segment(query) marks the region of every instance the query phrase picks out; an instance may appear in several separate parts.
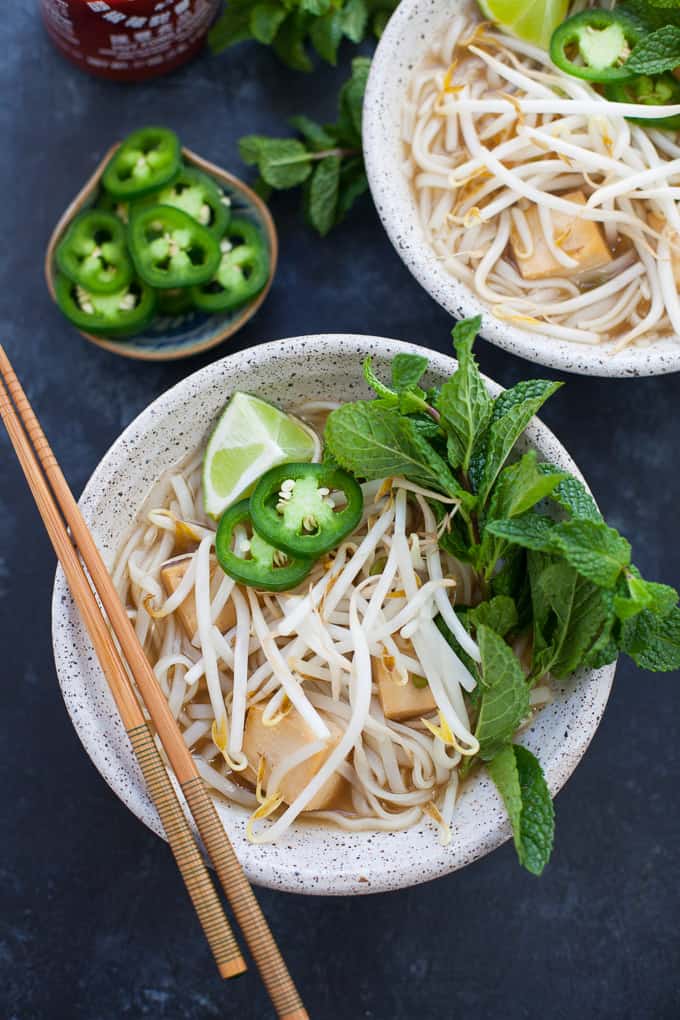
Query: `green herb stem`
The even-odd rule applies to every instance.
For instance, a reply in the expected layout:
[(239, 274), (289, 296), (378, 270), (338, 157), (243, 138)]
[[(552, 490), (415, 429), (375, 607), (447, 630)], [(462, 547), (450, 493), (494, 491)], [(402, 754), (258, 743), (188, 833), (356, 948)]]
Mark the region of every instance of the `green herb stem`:
[(327, 157), (336, 157), (343, 158), (353, 156), (360, 155), (360, 150), (354, 149), (333, 148), (316, 152), (308, 152), (295, 156), (284, 158), (270, 160), (269, 165), (273, 167), (279, 167), (286, 166), (298, 163), (319, 161)]

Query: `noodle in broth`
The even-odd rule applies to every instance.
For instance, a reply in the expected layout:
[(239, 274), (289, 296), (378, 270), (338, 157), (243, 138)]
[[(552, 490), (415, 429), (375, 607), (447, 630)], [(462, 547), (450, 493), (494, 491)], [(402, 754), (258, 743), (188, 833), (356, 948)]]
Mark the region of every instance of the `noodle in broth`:
[[(554, 68), (546, 52), (482, 23), (473, 4), (454, 18), (434, 42), (426, 58), (411, 76), (403, 112), (404, 171), (411, 180), (426, 237), (445, 269), (472, 289), (498, 317), (557, 339), (593, 345), (614, 340), (614, 350), (680, 334), (680, 304), (677, 291), (680, 274), (680, 147), (674, 133), (632, 123), (621, 114), (652, 117), (655, 108), (607, 102), (592, 86)], [(592, 224), (582, 236), (592, 248), (589, 269), (573, 232)], [(528, 264), (540, 253), (542, 267), (534, 278), (526, 278)], [(576, 3), (571, 13), (588, 5)]]
[[(433, 620), (439, 612), (470, 655), (479, 658), (477, 647), (455, 616), (451, 601), (469, 605), (479, 599), (473, 570), (439, 549), (437, 538), (457, 509), (455, 501), (401, 479), (364, 483), (364, 513), (360, 527), (331, 554), (321, 559), (299, 590), (276, 594), (241, 587), (214, 566), (215, 525), (202, 510), (201, 473), (202, 449), (162, 478), (118, 558), (113, 578), (204, 781), (218, 794), (252, 811), (247, 833), (255, 843), (278, 839), (300, 814), (350, 830), (401, 830), (429, 815), (447, 842), (458, 789), (458, 765), (478, 749), (463, 696), (476, 684)], [(254, 709), (272, 733), (296, 712), (310, 735), (272, 767), (264, 790), (265, 760), (250, 760), (245, 752), (248, 714)], [(382, 666), (404, 687), (414, 677), (427, 677), (430, 701), (427, 712), (400, 721), (384, 715), (374, 673)], [(281, 796), (288, 777), (321, 754), (323, 763), (286, 803)], [(297, 410), (321, 434), (326, 415), (336, 404), (315, 401)], [(182, 580), (169, 596), (163, 585), (162, 569), (179, 554), (184, 555)], [(341, 786), (333, 802), (311, 811), (328, 780), (334, 777)], [(192, 605), (196, 632), (188, 634), (177, 610)], [(218, 623), (229, 606), (233, 623), (222, 631)], [(428, 501), (439, 500), (441, 518), (438, 523)], [(544, 701), (548, 692), (535, 688), (534, 704)]]

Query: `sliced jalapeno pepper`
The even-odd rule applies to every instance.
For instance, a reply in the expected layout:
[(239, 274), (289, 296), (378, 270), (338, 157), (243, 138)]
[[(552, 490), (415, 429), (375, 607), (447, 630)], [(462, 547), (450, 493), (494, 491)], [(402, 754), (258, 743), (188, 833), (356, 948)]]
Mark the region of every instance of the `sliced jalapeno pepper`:
[(153, 317), (156, 305), (156, 293), (141, 281), (133, 278), (125, 287), (116, 293), (104, 294), (90, 292), (62, 274), (57, 274), (55, 287), (57, 302), (64, 315), (79, 328), (96, 334), (118, 336), (131, 335), (143, 329)]
[(256, 226), (245, 218), (233, 218), (220, 244), (222, 258), (212, 279), (194, 288), (192, 294), (194, 303), (197, 307), (210, 312), (230, 310), (246, 303), (258, 294), (266, 284), (269, 276), (269, 258), (264, 239)]
[(635, 23), (616, 10), (591, 9), (584, 11), (565, 20), (553, 33), (550, 43), (550, 56), (553, 63), (559, 68), (575, 77), (599, 83), (627, 80), (635, 75), (625, 68), (625, 63), (632, 49), (641, 37), (641, 31)]
[(179, 171), (181, 162), (180, 142), (176, 134), (168, 129), (157, 127), (146, 127), (132, 133), (121, 144), (109, 162), (102, 176), (102, 185), (115, 198), (127, 199), (141, 196), (161, 187), (170, 181)]
[[(292, 556), (317, 557), (333, 548), (359, 524), (363, 509), (363, 495), (359, 483), (344, 470), (329, 465), (312, 463), (288, 464), (273, 467), (261, 477), (250, 498), (250, 510), (255, 530), (265, 539)], [(331, 491), (340, 490), (344, 495), (347, 505), (336, 511)]]
[(174, 180), (153, 194), (140, 200), (140, 205), (157, 204), (171, 206), (182, 210), (218, 237), (222, 237), (229, 222), (231, 201), (221, 191), (215, 182), (207, 175), (191, 167), (183, 166)]
[[(674, 105), (680, 103), (680, 82), (669, 72), (654, 78), (647, 76), (640, 76), (624, 82), (614, 82), (605, 86), (605, 97), (614, 102), (637, 103), (647, 105)], [(654, 118), (625, 118), (645, 126), (676, 130), (680, 129), (680, 114), (666, 117)]]
[(133, 276), (132, 264), (128, 255), (124, 225), (113, 214), (102, 210), (93, 209), (82, 213), (73, 220), (56, 250), (56, 262), (62, 273), (86, 289), (98, 293), (108, 294), (121, 291)]
[(248, 586), (270, 591), (284, 591), (297, 587), (309, 573), (314, 561), (310, 559), (292, 557), (266, 542), (254, 529), (242, 551), (245, 555), (240, 557), (234, 550), (235, 529), (240, 526), (253, 529), (248, 499), (244, 499), (226, 510), (219, 523), (216, 538), (216, 554), (222, 570), (235, 580)]
[(220, 260), (220, 251), (217, 239), (207, 230), (182, 210), (168, 206), (155, 205), (132, 213), (128, 234), (130, 249), (135, 266), (140, 277), (151, 286), (166, 289), (196, 285), (209, 280), (216, 270)]

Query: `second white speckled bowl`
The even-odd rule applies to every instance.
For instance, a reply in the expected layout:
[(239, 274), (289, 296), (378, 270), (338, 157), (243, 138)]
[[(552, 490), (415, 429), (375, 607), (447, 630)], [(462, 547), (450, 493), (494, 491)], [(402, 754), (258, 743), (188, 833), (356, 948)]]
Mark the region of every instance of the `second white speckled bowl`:
[[(456, 366), (451, 358), (389, 339), (354, 335), (318, 335), (279, 341), (236, 353), (193, 374), (160, 397), (136, 418), (109, 450), (87, 484), (79, 504), (109, 567), (151, 486), (164, 471), (204, 441), (217, 414), (235, 389), (243, 389), (284, 406), (327, 394), (340, 401), (369, 396), (360, 365), (365, 355), (372, 355), (376, 371), (386, 378), (392, 357), (400, 351), (426, 353), (430, 359), (429, 385), (441, 382)], [(245, 838), (246, 810), (220, 801), (217, 808), (251, 882), (302, 893), (349, 894), (388, 890), (413, 885), (460, 868), (498, 847), (511, 834), (505, 811), (488, 777), (482, 772), (467, 785), (454, 818), (452, 844), (442, 847), (429, 820), (401, 833), (356, 833), (297, 824), (280, 845), (252, 846)], [(67, 709), (89, 757), (116, 794), (147, 825), (161, 835), (160, 822), (148, 797), (121, 723), (60, 569), (53, 595), (53, 641), (58, 675)], [(557, 689), (555, 701), (538, 714), (521, 740), (539, 756), (553, 795), (564, 785), (584, 753), (601, 719), (616, 668), (612, 666), (581, 674)], [(551, 432), (536, 419), (525, 435), (525, 445), (536, 448), (542, 457), (581, 477), (575, 464)], [(500, 388), (489, 381), (492, 393)]]
[(432, 41), (460, 8), (470, 6), (470, 0), (402, 0), (386, 27), (374, 56), (364, 102), (363, 123), (364, 156), (373, 199), (386, 231), (397, 252), (417, 280), (440, 305), (457, 318), (483, 314), (481, 336), (503, 349), (534, 362), (562, 370), (589, 375), (620, 377), (646, 376), (680, 371), (680, 339), (671, 338), (647, 347), (634, 346), (612, 356), (611, 345), (592, 346), (559, 340), (509, 324), (495, 317), (487, 305), (464, 284), (447, 273), (424, 237), (410, 183), (401, 171), (404, 157), (401, 135), (402, 106), (411, 74), (430, 48)]

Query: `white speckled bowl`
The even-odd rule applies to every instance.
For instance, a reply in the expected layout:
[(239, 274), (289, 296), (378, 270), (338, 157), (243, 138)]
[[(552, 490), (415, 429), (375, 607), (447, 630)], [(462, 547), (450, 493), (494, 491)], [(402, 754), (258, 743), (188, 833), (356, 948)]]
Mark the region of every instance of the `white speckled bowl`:
[[(368, 395), (361, 371), (362, 358), (371, 353), (376, 371), (386, 376), (392, 356), (401, 350), (428, 354), (431, 362), (430, 383), (439, 382), (455, 368), (453, 359), (390, 339), (355, 335), (318, 335), (284, 340), (236, 353), (195, 373), (161, 396), (134, 420), (101, 461), (84, 490), (79, 505), (109, 566), (153, 483), (162, 472), (204, 441), (213, 421), (235, 388), (243, 389), (285, 406), (324, 393), (342, 401)], [(254, 847), (245, 840), (245, 809), (220, 801), (217, 807), (247, 874), (252, 882), (295, 892), (341, 894), (382, 891), (416, 884), (462, 867), (499, 846), (511, 834), (505, 812), (489, 780), (484, 773), (470, 781), (454, 819), (452, 844), (443, 849), (429, 821), (398, 834), (354, 833), (299, 824), (280, 845)], [(109, 692), (67, 588), (63, 573), (58, 569), (53, 596), (53, 639), (57, 670), (66, 706), (86, 751), (111, 788), (144, 823), (161, 835), (160, 823), (148, 797)], [(540, 757), (553, 795), (563, 786), (584, 753), (598, 725), (608, 697), (615, 669), (611, 667), (582, 674), (557, 691), (556, 701), (541, 712), (521, 739)], [(545, 426), (536, 420), (526, 434), (526, 442), (546, 458), (581, 477), (566, 451)], [(500, 387), (489, 381), (490, 390), (496, 394)]]
[(458, 9), (469, 5), (470, 0), (402, 0), (386, 27), (374, 56), (364, 102), (363, 121), (364, 156), (373, 199), (387, 233), (398, 254), (418, 281), (437, 302), (456, 318), (483, 314), (481, 336), (504, 349), (536, 363), (581, 374), (618, 377), (634, 377), (668, 373), (680, 370), (680, 340), (671, 338), (647, 347), (632, 347), (612, 356), (611, 345), (592, 346), (559, 340), (517, 327), (494, 317), (488, 306), (465, 285), (447, 273), (424, 237), (410, 183), (400, 170), (404, 159), (401, 138), (401, 108), (411, 74), (430, 47), (432, 40)]

